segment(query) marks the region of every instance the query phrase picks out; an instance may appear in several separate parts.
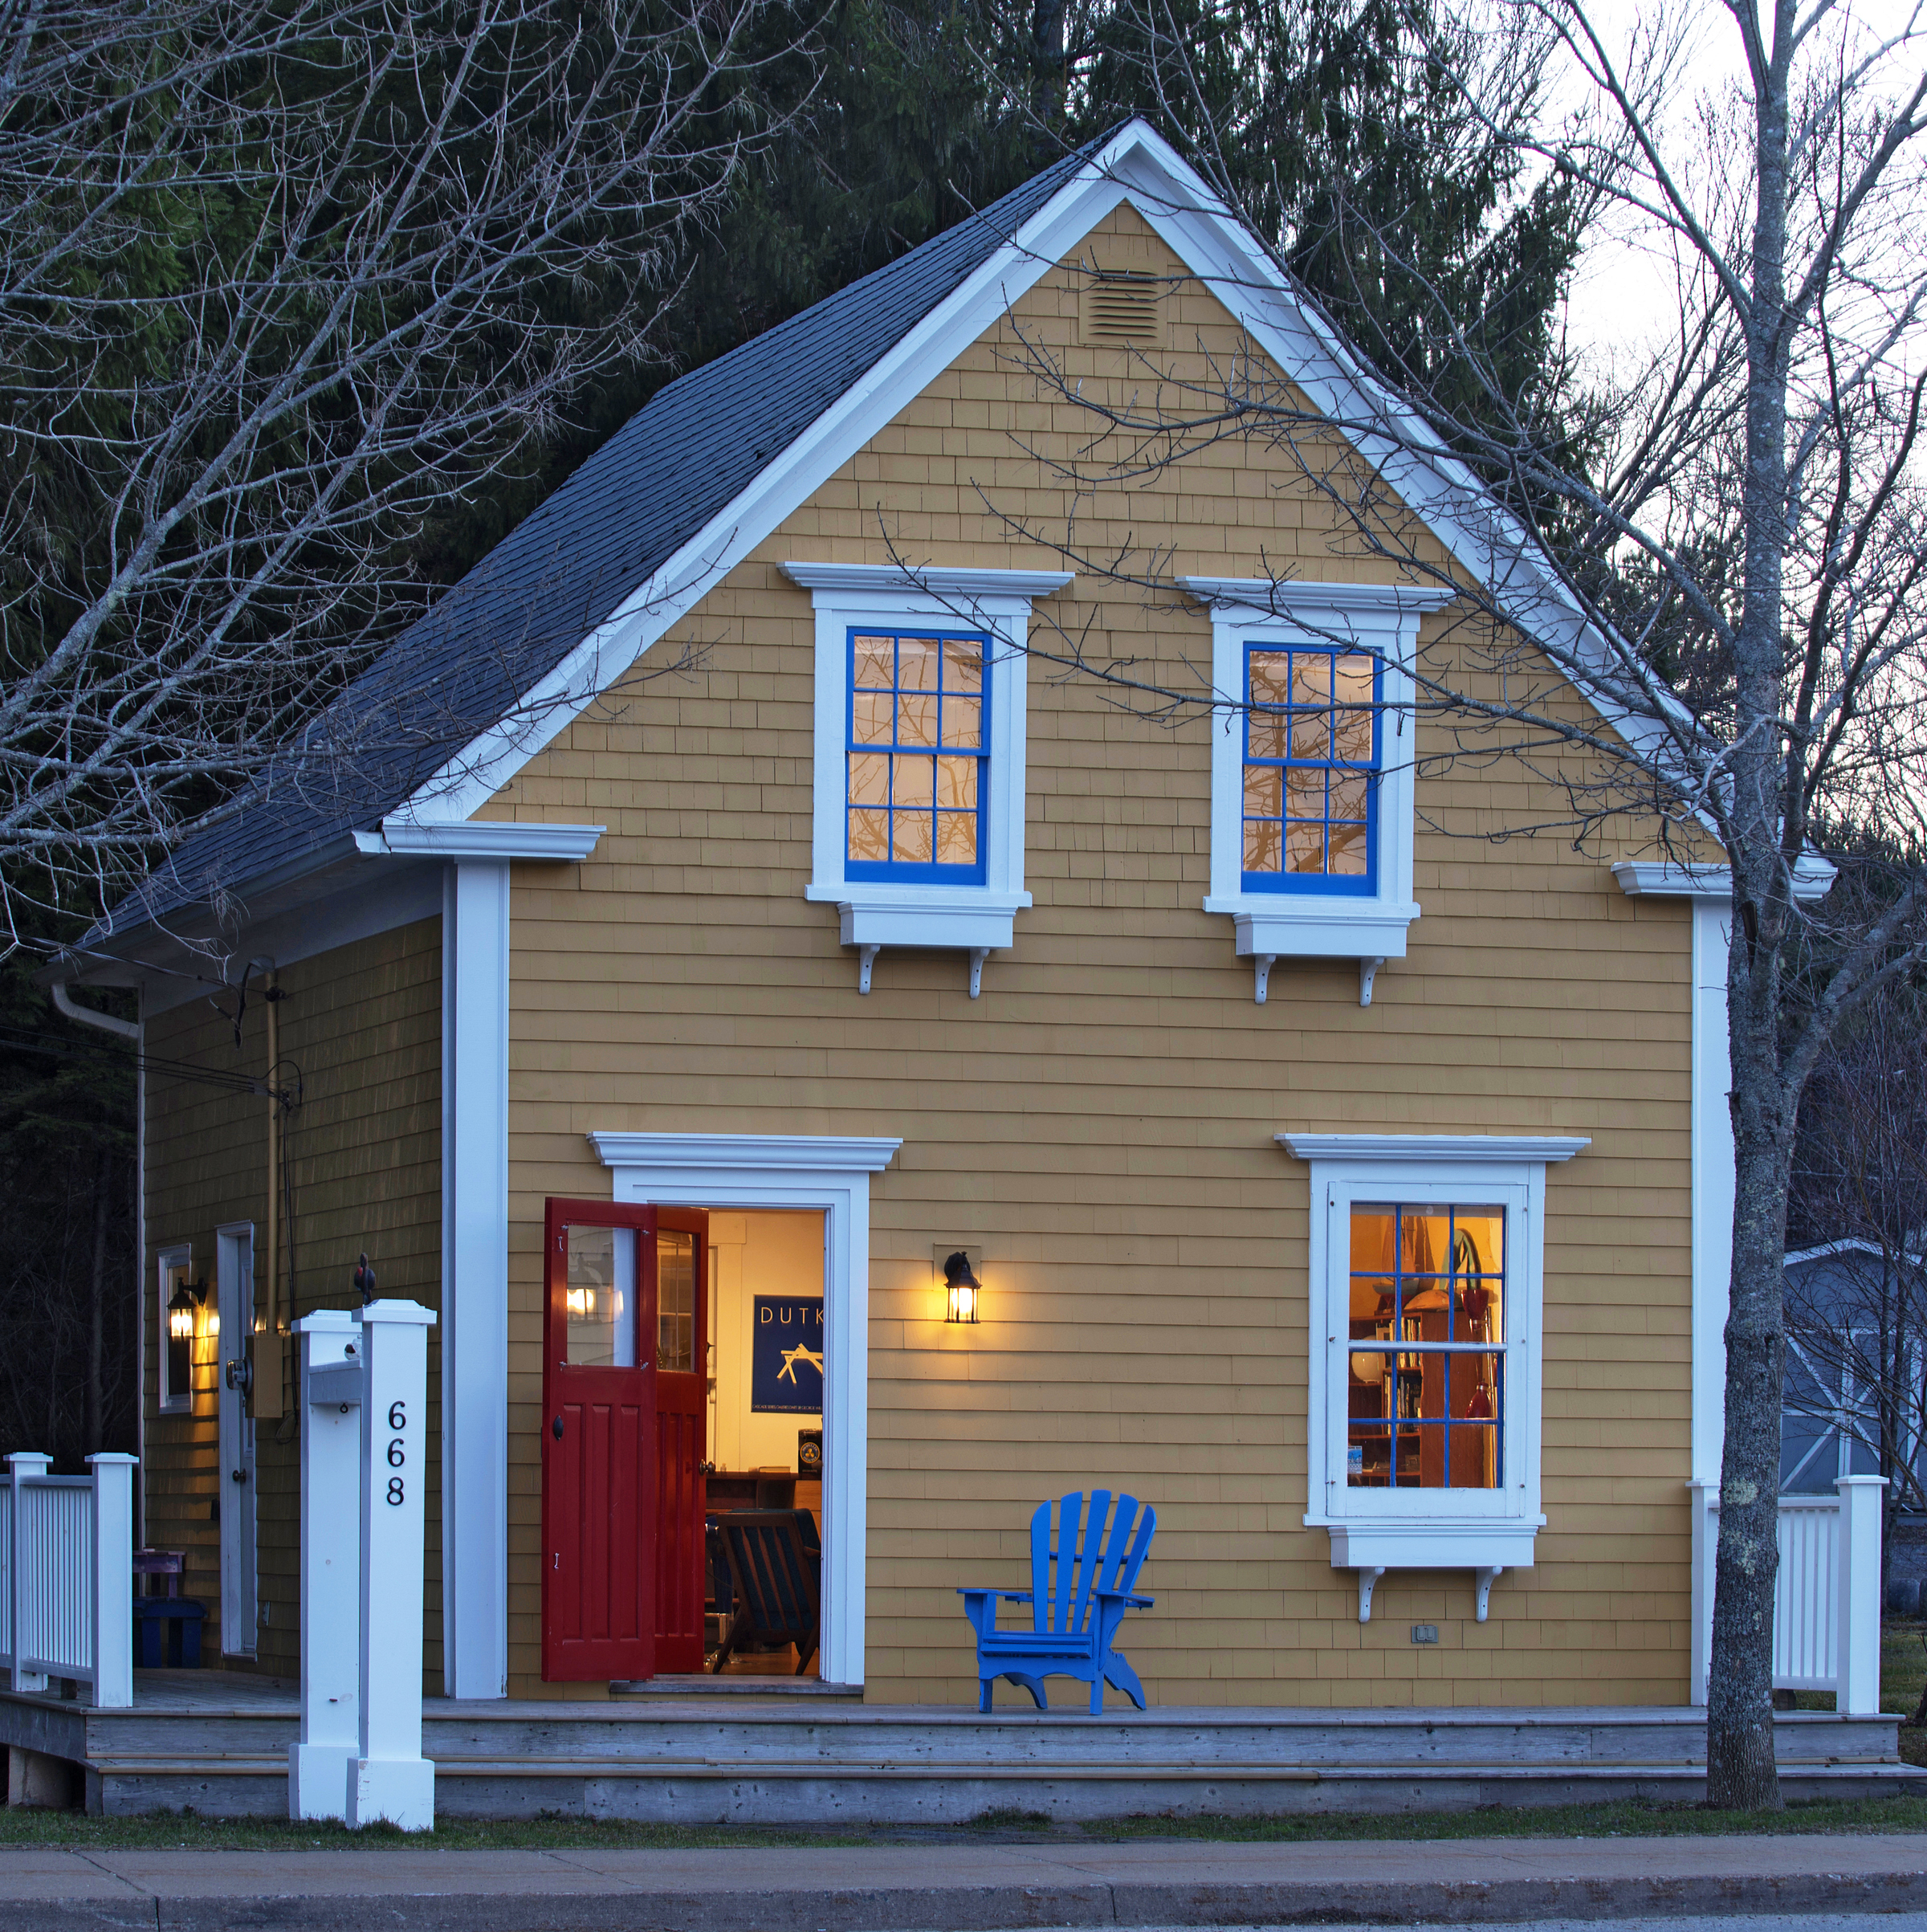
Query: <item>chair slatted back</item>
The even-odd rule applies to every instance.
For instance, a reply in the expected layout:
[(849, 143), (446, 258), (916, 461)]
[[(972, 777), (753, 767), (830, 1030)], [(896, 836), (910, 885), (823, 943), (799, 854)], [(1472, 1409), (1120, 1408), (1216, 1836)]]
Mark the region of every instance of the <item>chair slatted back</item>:
[(724, 1512), (712, 1519), (726, 1544), (734, 1596), (739, 1596), (751, 1626), (761, 1636), (794, 1640), (817, 1629), (820, 1597), (821, 1548), (813, 1519), (806, 1510)]
[(1038, 1506), (1031, 1522), (1033, 1628), (1041, 1634), (1082, 1636), (1086, 1631), (1094, 1591), (1131, 1592), (1147, 1555), (1155, 1523), (1155, 1510), (1126, 1494), (1117, 1495), (1100, 1490), (1086, 1497), (1080, 1493)]

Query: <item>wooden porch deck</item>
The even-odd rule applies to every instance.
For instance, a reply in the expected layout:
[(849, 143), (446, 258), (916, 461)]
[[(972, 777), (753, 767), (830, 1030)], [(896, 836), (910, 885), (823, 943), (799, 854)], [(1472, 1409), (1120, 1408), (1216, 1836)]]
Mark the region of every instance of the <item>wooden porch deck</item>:
[[(1630, 1797), (1688, 1800), (1703, 1792), (1703, 1713), (1682, 1707), (1458, 1709), (1152, 1708), (1148, 1713), (1012, 1710), (870, 1704), (847, 1694), (718, 1691), (692, 1684), (605, 1702), (425, 1701), (423, 1751), (437, 1763), (437, 1813), (448, 1818), (562, 1815), (685, 1823), (954, 1824), (1008, 1808), (1069, 1820), (1137, 1813), (1184, 1815), (1451, 1810), (1499, 1804), (1555, 1804)], [(109, 1712), (55, 1697), (0, 1693), (0, 1742), (81, 1766), (88, 1810), (116, 1816), (191, 1808), (210, 1816), (285, 1816), (287, 1750), (298, 1733), (295, 1685), (218, 1670), (137, 1672), (133, 1708)], [(1898, 1759), (1896, 1716), (1860, 1719), (1801, 1712), (1779, 1718), (1778, 1752), (1788, 1796), (1860, 1795), (1927, 1785)]]

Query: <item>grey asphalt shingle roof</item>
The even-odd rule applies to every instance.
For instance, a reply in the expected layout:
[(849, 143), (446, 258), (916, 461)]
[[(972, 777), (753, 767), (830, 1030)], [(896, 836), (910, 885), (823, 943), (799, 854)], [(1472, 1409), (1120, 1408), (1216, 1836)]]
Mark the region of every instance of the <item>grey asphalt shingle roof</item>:
[(507, 715), (524, 694), (700, 530), (1069, 181), (1099, 144), (1093, 143), (909, 254), (666, 387), (398, 639), (315, 728), (332, 745), (361, 748), (341, 758), (308, 761), (304, 774), (271, 770), (234, 817), (188, 843), (82, 942), (84, 947), (288, 868), (353, 829), (373, 828), (476, 735)]

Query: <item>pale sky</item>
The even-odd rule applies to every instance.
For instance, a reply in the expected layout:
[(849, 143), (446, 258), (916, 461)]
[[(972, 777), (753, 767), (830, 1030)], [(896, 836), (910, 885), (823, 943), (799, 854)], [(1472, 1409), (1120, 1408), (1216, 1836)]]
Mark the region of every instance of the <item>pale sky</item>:
[[(1651, 338), (1668, 328), (1676, 311), (1672, 267), (1663, 230), (1628, 211), (1591, 247), (1575, 279), (1568, 320), (1569, 338), (1580, 349), (1609, 356), (1615, 344)], [(1692, 124), (1696, 101), (1737, 86), (1746, 75), (1738, 29), (1728, 7), (1718, 0), (1685, 0), (1685, 14), (1667, 13), (1685, 26), (1689, 58), (1684, 70), (1690, 84), (1684, 90), (1671, 128), (1677, 155), (1689, 159), (1705, 146)], [(1913, 22), (1921, 32), (1910, 51), (1888, 62), (1879, 91), (1890, 94), (1905, 78), (1917, 78), (1927, 53), (1927, 15), (1917, 0), (1850, 0), (1835, 15), (1875, 35), (1897, 36)], [(1652, 0), (1591, 0), (1587, 10), (1616, 55), (1625, 47), (1637, 25), (1656, 17)]]

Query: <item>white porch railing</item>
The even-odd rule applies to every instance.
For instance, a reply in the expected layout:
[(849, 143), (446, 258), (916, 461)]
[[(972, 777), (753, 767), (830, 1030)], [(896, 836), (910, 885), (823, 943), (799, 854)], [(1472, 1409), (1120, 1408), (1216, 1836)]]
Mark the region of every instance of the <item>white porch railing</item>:
[(71, 1678), (88, 1686), (97, 1706), (126, 1708), (132, 1703), (132, 1472), (137, 1458), (115, 1453), (88, 1457), (89, 1476), (51, 1477), (45, 1454), (18, 1453), (8, 1457), (9, 1473), (0, 1483), (0, 1663), (15, 1691), (45, 1691), (50, 1677)]
[[(1839, 1711), (1870, 1715), (1880, 1710), (1880, 1560), (1882, 1478), (1848, 1477), (1837, 1480), (1835, 1496), (1786, 1496), (1779, 1498), (1772, 1681), (1776, 1689), (1834, 1691)], [(1711, 1645), (1714, 1570), (1720, 1510), (1717, 1482), (1692, 1482), (1694, 1636), (1691, 1665), (1693, 1702), (1705, 1703)]]

